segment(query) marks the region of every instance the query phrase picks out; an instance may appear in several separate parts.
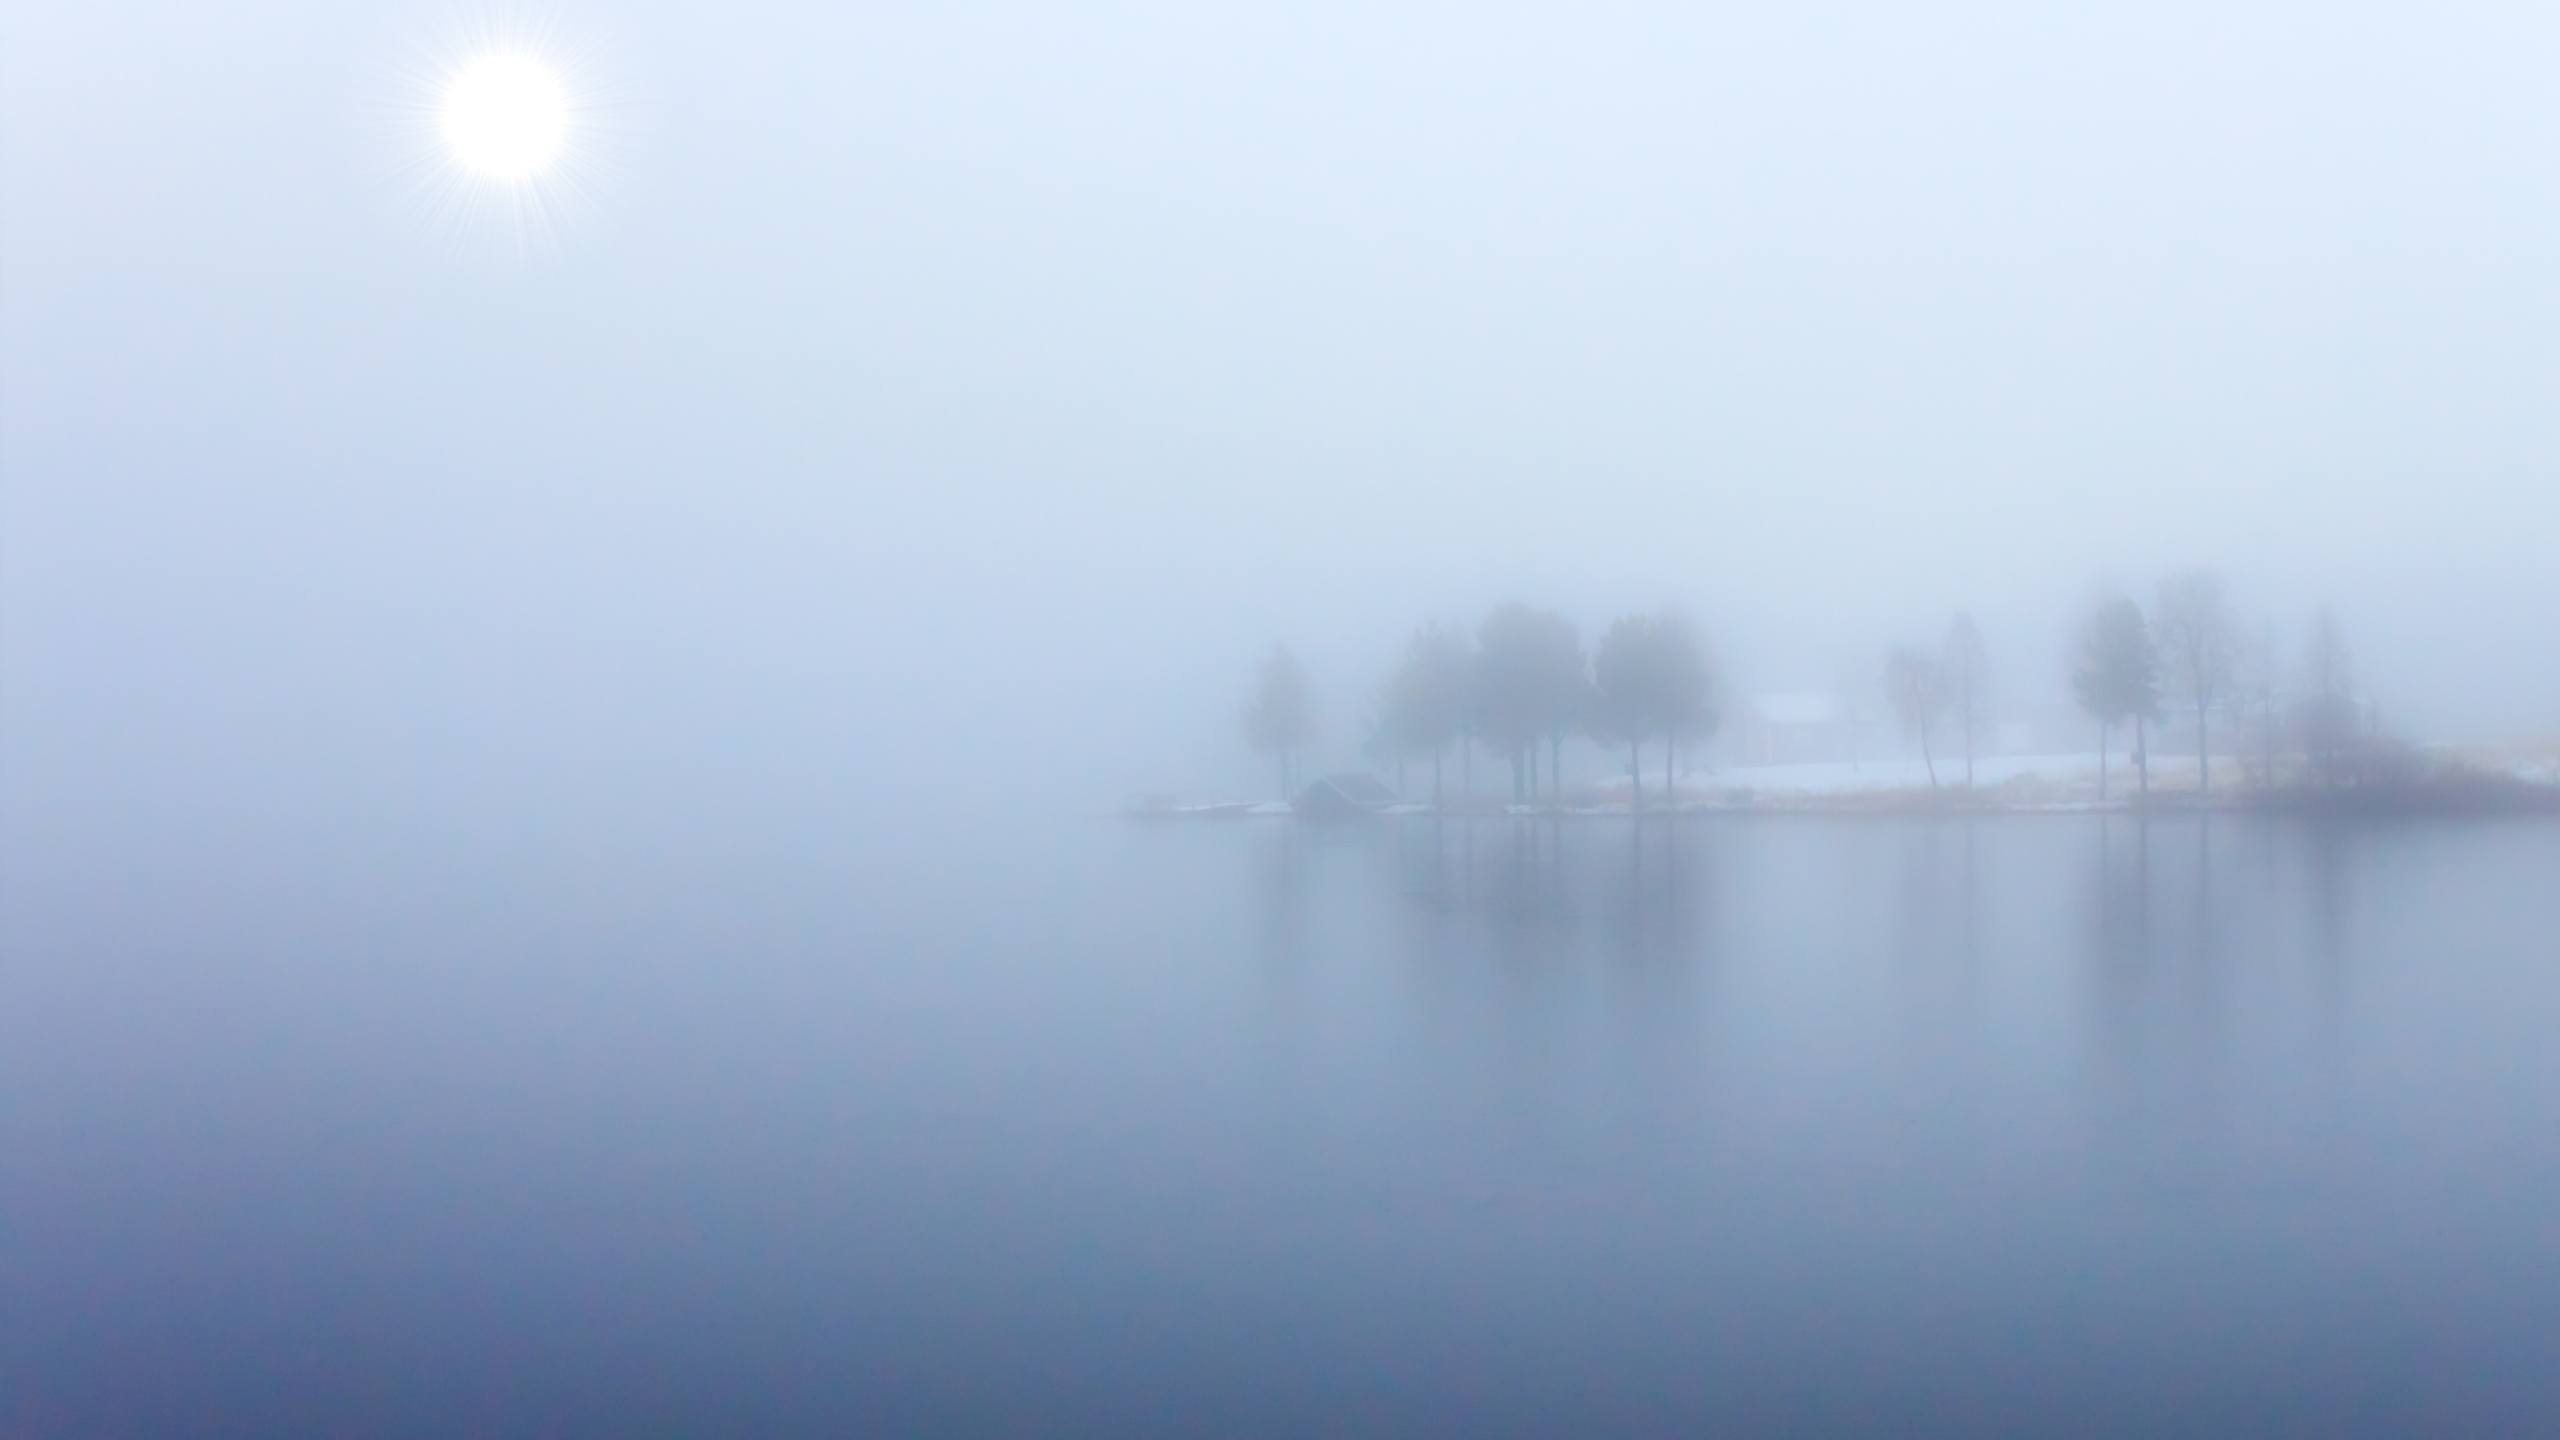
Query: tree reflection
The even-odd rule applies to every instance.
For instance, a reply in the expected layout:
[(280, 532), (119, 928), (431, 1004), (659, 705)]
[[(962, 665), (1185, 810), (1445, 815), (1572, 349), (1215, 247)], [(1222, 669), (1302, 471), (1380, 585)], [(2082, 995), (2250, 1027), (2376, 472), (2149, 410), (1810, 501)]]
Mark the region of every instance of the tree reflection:
[(2310, 915), (2310, 948), (2315, 988), (2321, 1000), (2324, 1017), (2334, 1025), (2344, 1014), (2348, 993), (2353, 919), (2349, 877), (2352, 866), (2353, 819), (2328, 818), (2309, 821), (2306, 851), (2309, 872), (2307, 889)]

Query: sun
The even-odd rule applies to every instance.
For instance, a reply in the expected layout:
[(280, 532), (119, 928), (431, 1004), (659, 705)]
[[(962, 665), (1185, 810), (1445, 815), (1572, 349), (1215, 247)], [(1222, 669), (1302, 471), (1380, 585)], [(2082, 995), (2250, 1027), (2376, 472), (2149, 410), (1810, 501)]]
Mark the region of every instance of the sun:
[(454, 73), (444, 89), (440, 111), (442, 135), (454, 158), (466, 169), (489, 179), (513, 182), (533, 178), (559, 155), (568, 129), (568, 106), (559, 75), (538, 61), (521, 54), (500, 52), (473, 59)]
[(558, 254), (566, 234), (596, 221), (633, 151), (632, 120), (649, 109), (629, 82), (627, 59), (588, 35), (572, 34), (529, 8), (545, 0), (472, 0), (498, 7), (497, 13), (468, 18), (450, 35), (417, 37), (381, 67), (382, 94), (367, 105), (382, 142), (385, 189), (422, 227), (457, 249), (510, 253), (517, 260)]

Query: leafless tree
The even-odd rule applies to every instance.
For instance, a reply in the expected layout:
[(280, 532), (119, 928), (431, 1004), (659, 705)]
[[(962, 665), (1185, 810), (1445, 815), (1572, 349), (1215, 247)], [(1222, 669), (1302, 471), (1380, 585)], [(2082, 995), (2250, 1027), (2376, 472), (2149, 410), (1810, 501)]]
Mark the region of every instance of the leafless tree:
[(1887, 695), (1906, 733), (1917, 736), (1933, 790), (1938, 786), (1931, 741), (1932, 725), (1947, 703), (1939, 661), (1914, 646), (1898, 645), (1887, 654), (1885, 682)]
[(1964, 750), (1966, 789), (1973, 788), (1977, 725), (1988, 689), (1988, 663), (1980, 633), (1969, 614), (1959, 612), (1951, 622), (1940, 660), (1940, 676), (1946, 700), (1960, 726)]
[(2164, 578), (2159, 587), (2154, 625), (2163, 662), (2175, 692), (2192, 707), (2195, 721), (2199, 789), (2210, 790), (2208, 721), (2215, 699), (2232, 680), (2241, 649), (2240, 632), (2220, 575), (2197, 567)]
[(2257, 634), (2245, 636), (2238, 649), (2227, 703), (2233, 733), (2246, 737), (2253, 734), (2257, 743), (2254, 783), (2263, 788), (2274, 785), (2276, 764), (2275, 747), (2278, 730), (2276, 711), (2280, 688), (2278, 650), (2272, 622), (2265, 622)]
[(2323, 779), (2336, 780), (2344, 769), (2340, 760), (2356, 741), (2357, 721), (2351, 658), (2335, 611), (2325, 606), (2317, 612), (2305, 651), (2303, 682), (2307, 694), (2297, 712), (2305, 754)]

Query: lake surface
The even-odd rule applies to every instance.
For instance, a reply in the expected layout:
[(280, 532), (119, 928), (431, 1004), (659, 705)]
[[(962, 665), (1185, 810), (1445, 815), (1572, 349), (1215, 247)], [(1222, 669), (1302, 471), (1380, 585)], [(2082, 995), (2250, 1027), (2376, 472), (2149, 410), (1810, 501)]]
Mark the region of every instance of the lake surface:
[(2560, 826), (2054, 817), (1515, 823), (965, 825), (788, 844), (744, 826), (662, 843), (306, 832), (292, 845), (27, 848), (6, 888), (0, 1035), (0, 1433), (35, 1435), (986, 1433), (2528, 1434), (2560, 1419)]

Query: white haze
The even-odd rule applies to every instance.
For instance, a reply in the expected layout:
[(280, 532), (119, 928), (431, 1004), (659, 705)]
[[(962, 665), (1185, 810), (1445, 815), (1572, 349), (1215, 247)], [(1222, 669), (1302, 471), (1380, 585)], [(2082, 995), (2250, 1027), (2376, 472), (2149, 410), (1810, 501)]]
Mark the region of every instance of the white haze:
[(1233, 724), (1256, 654), (1277, 639), (1309, 655), (1339, 723), (1413, 624), (1519, 595), (1580, 618), (1676, 602), (1697, 615), (1739, 685), (1816, 685), (1971, 606), (2008, 685), (2053, 689), (2067, 612), (2102, 581), (2145, 595), (2167, 566), (2216, 564), (2293, 645), (2315, 604), (2334, 601), (2385, 713), (2422, 738), (2560, 728), (2554, 454), (2560, 454), (2560, 113), (2548, 95), (2560, 15), (2528, 5), (1600, 5), (595, 5), (553, 17), (614, 74), (616, 163), (552, 245), (518, 258), (438, 232), (405, 197), (379, 119), (413, 40), (468, 28), (469, 7), (249, 3), (12, 7), (0, 45), (0, 747), (11, 853), (91, 854), (240, 834), (444, 827), (534, 846), (609, 844), (635, 828), (823, 821), (853, 805), (1016, 795), (1049, 807), (1259, 775)]

